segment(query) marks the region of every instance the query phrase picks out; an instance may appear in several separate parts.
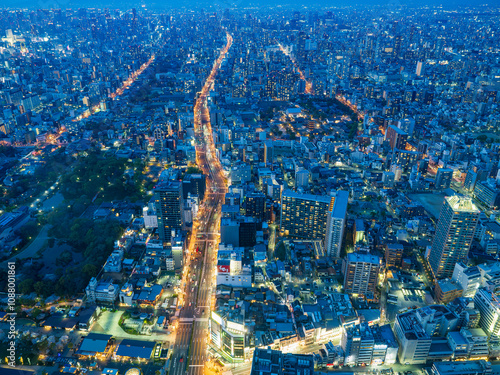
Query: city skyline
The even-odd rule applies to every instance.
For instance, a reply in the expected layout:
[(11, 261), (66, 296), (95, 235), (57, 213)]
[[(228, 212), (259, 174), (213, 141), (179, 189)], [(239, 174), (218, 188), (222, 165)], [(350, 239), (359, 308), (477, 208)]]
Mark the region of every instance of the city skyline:
[(131, 2), (109, 3), (58, 1), (13, 7), (0, 6), (0, 373), (19, 375), (123, 375), (324, 375), (329, 373), (379, 375), (500, 375), (500, 110), (500, 8), (498, 4), (428, 3), (385, 1), (298, 3), (227, 1), (180, 3)]

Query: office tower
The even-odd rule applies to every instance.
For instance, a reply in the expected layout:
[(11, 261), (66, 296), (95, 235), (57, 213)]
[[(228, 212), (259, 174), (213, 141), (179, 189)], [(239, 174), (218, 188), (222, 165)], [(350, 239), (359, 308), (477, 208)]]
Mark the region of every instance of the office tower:
[(306, 42), (308, 38), (308, 36), (303, 32), (299, 32), (299, 34), (297, 38), (297, 43), (296, 47), (297, 53), (297, 58), (300, 59), (304, 58), (306, 53)]
[(281, 230), (284, 235), (300, 239), (324, 239), (326, 234), (326, 225), (328, 212), (333, 208), (335, 197), (296, 193), (290, 190), (285, 190), (282, 194), (281, 215), (280, 224)]
[(399, 120), (398, 123), (398, 127), (402, 130), (407, 133), (409, 137), (412, 137), (414, 132), (415, 126), (415, 120), (411, 118), (404, 118), (406, 119)]
[(413, 310), (396, 316), (396, 320), (394, 326), (394, 331), (399, 344), (399, 352), (398, 354), (399, 362), (403, 364), (425, 364), (427, 361), (427, 357), (432, 343), (431, 337), (426, 331), (420, 322), (416, 312)]
[(167, 243), (171, 241), (172, 235), (172, 231), (180, 231), (182, 227), (182, 200), (183, 202), (182, 183), (179, 181), (169, 181), (167, 180), (156, 185), (153, 191), (158, 219), (158, 229), (160, 240)]
[(245, 349), (248, 348), (249, 338), (249, 330), (246, 326), (239, 312), (218, 312), (212, 311), (210, 324), (212, 345), (227, 358), (230, 358), (234, 361), (243, 361), (245, 358)]
[(203, 174), (186, 174), (182, 182), (183, 198), (186, 199), (189, 193), (199, 197), (200, 203), (204, 198), (206, 187), (206, 176)]
[(267, 98), (271, 98), (272, 99), (276, 98), (277, 92), (277, 77), (275, 72), (273, 72), (268, 75), (267, 80), (265, 86), (265, 94)]
[(450, 186), (453, 174), (453, 170), (449, 168), (439, 168), (436, 175), (435, 182), (435, 188), (439, 190), (441, 190), (449, 188)]
[(365, 295), (370, 292), (374, 294), (378, 281), (378, 277), (380, 269), (380, 258), (377, 256), (371, 255), (367, 253), (349, 253), (344, 260), (344, 289), (346, 293), (361, 294)]
[(479, 201), (487, 207), (493, 210), (497, 210), (500, 205), (500, 190), (497, 186), (496, 180), (490, 179), (485, 181), (481, 181), (475, 184), (473, 194), (477, 199)]
[(260, 221), (264, 221), (265, 219), (266, 196), (260, 192), (252, 192), (246, 196), (245, 203), (245, 216), (253, 217)]
[(445, 198), (437, 225), (436, 232), (428, 260), (435, 278), (439, 279), (451, 277), (456, 263), (466, 261), (478, 220), (480, 212), (470, 198), (455, 196)]
[(246, 247), (252, 247), (256, 245), (256, 235), (258, 228), (257, 223), (255, 218), (251, 217), (242, 217), (239, 221), (239, 246)]
[(497, 296), (490, 291), (482, 288), (479, 288), (476, 293), (474, 299), (475, 306), (480, 312), (480, 316), (479, 325), (489, 336), (500, 337), (500, 302)]
[(327, 215), (326, 228), (326, 234), (324, 243), (327, 254), (333, 257), (340, 257), (341, 250), (345, 227), (347, 214), (347, 209), (349, 194), (347, 191), (337, 191), (332, 197), (333, 202), (330, 203), (334, 205), (333, 206)]

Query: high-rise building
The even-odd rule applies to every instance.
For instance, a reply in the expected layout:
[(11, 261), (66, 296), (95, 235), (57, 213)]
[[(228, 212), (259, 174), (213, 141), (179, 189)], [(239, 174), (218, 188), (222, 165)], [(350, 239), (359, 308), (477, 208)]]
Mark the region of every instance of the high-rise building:
[(473, 238), (480, 212), (470, 198), (455, 196), (445, 198), (437, 225), (436, 232), (428, 260), (435, 278), (438, 279), (451, 277), (456, 263), (466, 260)]
[(420, 77), (422, 73), (423, 62), (419, 61), (418, 63), (417, 61), (416, 71), (416, 75)]
[(365, 295), (370, 292), (374, 294), (378, 281), (378, 277), (380, 269), (380, 257), (365, 253), (349, 253), (344, 261), (344, 289), (346, 293), (361, 294)]
[(488, 170), (483, 169), (477, 166), (474, 166), (470, 169), (469, 169), (466, 175), (464, 183), (464, 189), (471, 191), (475, 190), (475, 186), (478, 182), (486, 180), (489, 174)]
[(404, 150), (406, 146), (407, 138), (408, 140), (408, 135), (406, 132), (399, 128), (393, 125), (390, 125), (387, 129), (386, 134), (386, 138), (389, 142), (392, 150), (397, 149)]
[(489, 336), (500, 337), (500, 301), (497, 296), (487, 289), (479, 288), (476, 293), (474, 297), (474, 304), (481, 314), (479, 320), (479, 325)]
[(266, 196), (260, 192), (252, 192), (246, 196), (244, 206), (245, 204), (245, 216), (253, 217), (260, 221), (264, 221), (265, 219)]
[(459, 262), (455, 264), (454, 272), (452, 276), (452, 281), (456, 282), (462, 288), (463, 292), (463, 297), (472, 298), (474, 297), (478, 289), (481, 285), (481, 272), (477, 266), (467, 267), (463, 262)]
[(326, 234), (326, 225), (328, 212), (333, 208), (335, 197), (296, 193), (290, 190), (286, 190), (282, 193), (281, 218), (280, 222), (281, 230), (285, 235), (293, 238), (312, 239), (324, 239)]
[(453, 170), (449, 168), (439, 168), (436, 175), (435, 182), (435, 188), (439, 190), (441, 190), (449, 188), (450, 186), (453, 175)]
[(326, 234), (324, 242), (325, 248), (328, 255), (334, 257), (340, 257), (340, 255), (345, 228), (347, 215), (347, 208), (349, 196), (349, 192), (339, 190), (333, 196), (332, 194), (333, 205), (332, 209), (327, 213), (326, 230)]
[(158, 218), (158, 231), (161, 242), (170, 242), (172, 237), (172, 231), (180, 231), (182, 228), (182, 200), (183, 202), (182, 183), (179, 181), (169, 181), (167, 180), (156, 185), (154, 189), (154, 195), (156, 210)]
[(200, 203), (204, 198), (206, 187), (206, 176), (203, 174), (186, 174), (182, 182), (183, 186), (182, 188), (183, 192), (183, 197), (185, 200), (190, 192), (191, 195), (195, 195), (199, 197)]
[(476, 293), (474, 298), (474, 302), (475, 306), (480, 312), (480, 316), (479, 325), (489, 336), (500, 337), (500, 302), (497, 296), (487, 289), (479, 288)]
[(500, 190), (497, 186), (496, 181), (492, 179), (484, 181), (481, 181), (475, 184), (473, 194), (477, 199), (479, 201), (487, 207), (493, 210), (497, 210), (500, 205)]
[(401, 265), (402, 258), (403, 254), (403, 247), (401, 244), (397, 243), (388, 243), (385, 247), (385, 253), (386, 267), (400, 267)]

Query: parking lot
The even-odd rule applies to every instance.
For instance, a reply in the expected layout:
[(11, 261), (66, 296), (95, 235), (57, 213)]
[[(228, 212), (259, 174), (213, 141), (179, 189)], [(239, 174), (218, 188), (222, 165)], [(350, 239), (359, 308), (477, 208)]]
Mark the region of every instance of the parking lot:
[(419, 308), (425, 306), (426, 302), (425, 298), (426, 292), (425, 286), (420, 275), (406, 272), (397, 272), (399, 273), (392, 274), (389, 283), (389, 287), (387, 293), (387, 318), (389, 321), (393, 321), (398, 313), (405, 309), (414, 308)]
[[(145, 335), (130, 334), (124, 331), (119, 325), (119, 321), (124, 311), (118, 311), (104, 311), (92, 328), (92, 333), (100, 333), (109, 334), (117, 338), (141, 339), (158, 341), (173, 340), (173, 334), (165, 329), (158, 329), (155, 324), (149, 329), (144, 331)], [(137, 319), (133, 320), (137, 322)]]

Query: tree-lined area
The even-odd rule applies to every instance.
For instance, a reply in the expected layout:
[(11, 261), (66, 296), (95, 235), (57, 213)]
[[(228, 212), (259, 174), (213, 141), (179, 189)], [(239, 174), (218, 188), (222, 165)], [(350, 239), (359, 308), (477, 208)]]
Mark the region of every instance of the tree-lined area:
[[(128, 162), (127, 159), (105, 157), (98, 151), (94, 151), (79, 161), (70, 172), (65, 174), (62, 179), (61, 191), (66, 200), (80, 200), (91, 201), (97, 194), (100, 201), (124, 200), (135, 201), (143, 198), (144, 189), (142, 187), (143, 183), (142, 179), (145, 166), (142, 161), (137, 160), (132, 163)], [(124, 173), (128, 170), (131, 170), (129, 174)]]
[[(75, 291), (82, 292), (92, 276), (96, 276), (113, 250), (115, 241), (120, 238), (124, 229), (118, 220), (113, 218), (98, 220), (92, 218), (93, 211), (103, 202), (121, 201), (132, 203), (144, 199), (146, 178), (145, 173), (145, 164), (140, 160), (131, 161), (124, 158), (106, 157), (99, 151), (89, 151), (86, 156), (82, 156), (66, 169), (60, 180), (59, 191), (64, 197), (64, 202), (49, 212), (38, 217), (38, 223), (31, 221), (22, 228), (23, 238), (31, 239), (36, 233), (31, 233), (40, 225), (48, 225), (49, 240), (33, 262), (19, 265), (25, 278), (19, 284), (20, 291), (25, 295), (35, 292), (38, 296), (45, 297), (55, 294), (61, 297), (73, 296)], [(4, 281), (0, 279), (0, 285)]]

